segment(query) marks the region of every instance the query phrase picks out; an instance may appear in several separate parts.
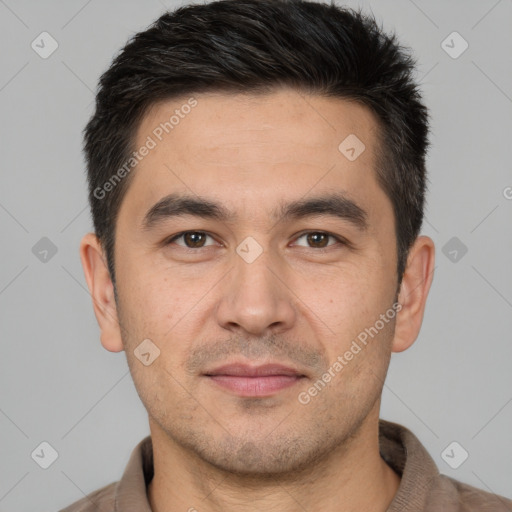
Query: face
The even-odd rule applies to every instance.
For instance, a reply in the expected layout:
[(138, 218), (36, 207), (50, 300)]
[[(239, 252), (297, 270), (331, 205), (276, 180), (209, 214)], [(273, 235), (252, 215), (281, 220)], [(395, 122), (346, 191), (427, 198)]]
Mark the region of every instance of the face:
[[(115, 268), (118, 294), (117, 315), (124, 348), (137, 391), (148, 412), (152, 432), (160, 431), (174, 445), (219, 467), (234, 471), (267, 474), (300, 470), (352, 437), (368, 416), (378, 414), (379, 401), (393, 343), (396, 309), (396, 238), (392, 204), (376, 181), (377, 125), (372, 113), (361, 105), (343, 100), (302, 95), (286, 88), (267, 95), (204, 94), (154, 105), (138, 129), (136, 147), (152, 146), (135, 168), (117, 220)], [(138, 359), (137, 350), (145, 354), (147, 366)], [(177, 108), (180, 115), (163, 129)]]

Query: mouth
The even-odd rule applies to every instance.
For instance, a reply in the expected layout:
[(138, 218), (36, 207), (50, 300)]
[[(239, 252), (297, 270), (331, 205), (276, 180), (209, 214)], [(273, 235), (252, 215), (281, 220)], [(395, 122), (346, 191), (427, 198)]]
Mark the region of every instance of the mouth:
[(257, 366), (252, 366), (245, 364), (228, 364), (204, 373), (203, 375), (209, 379), (213, 384), (225, 390), (231, 391), (239, 396), (250, 397), (261, 397), (270, 396), (295, 385), (306, 377), (296, 369), (278, 364), (269, 364)]

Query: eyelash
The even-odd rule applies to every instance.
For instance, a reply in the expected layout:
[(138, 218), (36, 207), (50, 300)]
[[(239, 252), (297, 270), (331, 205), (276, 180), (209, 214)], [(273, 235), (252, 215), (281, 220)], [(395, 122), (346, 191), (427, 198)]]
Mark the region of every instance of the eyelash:
[[(325, 235), (336, 240), (340, 245), (347, 246), (350, 244), (345, 240), (340, 237), (328, 232), (324, 231), (319, 231), (311, 230), (301, 233), (295, 240), (299, 239), (310, 234), (320, 234)], [(206, 235), (212, 238), (215, 238), (205, 231), (189, 230), (188, 231), (184, 231), (173, 236), (165, 242), (165, 245), (170, 245), (176, 240), (183, 237), (185, 235), (191, 233), (198, 233)], [(178, 245), (186, 250), (196, 252), (201, 249), (205, 249), (210, 246), (205, 246), (197, 248), (188, 247), (184, 245)], [(325, 247), (318, 248), (312, 247), (306, 247), (310, 249), (314, 249), (318, 252), (322, 252), (326, 250), (330, 247), (337, 245), (335, 244), (330, 244)]]

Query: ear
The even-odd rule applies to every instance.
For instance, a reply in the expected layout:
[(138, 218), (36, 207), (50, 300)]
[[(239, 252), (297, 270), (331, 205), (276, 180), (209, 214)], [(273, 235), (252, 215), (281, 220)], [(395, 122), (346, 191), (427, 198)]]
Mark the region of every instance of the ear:
[(81, 239), (80, 250), (80, 256), (85, 276), (93, 302), (94, 312), (101, 332), (100, 339), (103, 346), (106, 350), (113, 352), (118, 352), (124, 350), (121, 335), (121, 330), (119, 325), (113, 285), (111, 279), (102, 246), (97, 236), (93, 233), (88, 233)]
[(433, 278), (435, 255), (435, 249), (434, 242), (428, 236), (418, 236), (409, 252), (405, 271), (402, 280), (398, 300), (402, 307), (396, 317), (395, 334), (392, 346), (392, 352), (402, 352), (411, 346), (417, 338), (421, 327), (427, 298)]

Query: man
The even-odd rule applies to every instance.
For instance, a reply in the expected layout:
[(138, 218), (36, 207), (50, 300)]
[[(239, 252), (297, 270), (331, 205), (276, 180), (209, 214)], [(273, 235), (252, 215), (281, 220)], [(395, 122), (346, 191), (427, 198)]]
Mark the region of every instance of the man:
[(90, 198), (95, 231), (82, 238), (81, 257), (104, 347), (113, 352), (124, 350), (138, 394), (147, 410), (151, 435), (136, 446), (122, 479), (87, 496), (64, 511), (283, 511), (455, 511), (512, 510), (512, 502), (440, 475), (431, 457), (412, 433), (400, 425), (379, 420), (380, 401), (391, 353), (406, 350), (418, 336), (434, 269), (434, 243), (420, 235), (426, 186), (425, 157), (428, 144), (428, 113), (412, 77), (415, 61), (369, 17), (334, 5), (284, 0), (226, 0), (181, 8), (162, 17), (130, 41), (101, 79), (95, 113), (84, 131)]

